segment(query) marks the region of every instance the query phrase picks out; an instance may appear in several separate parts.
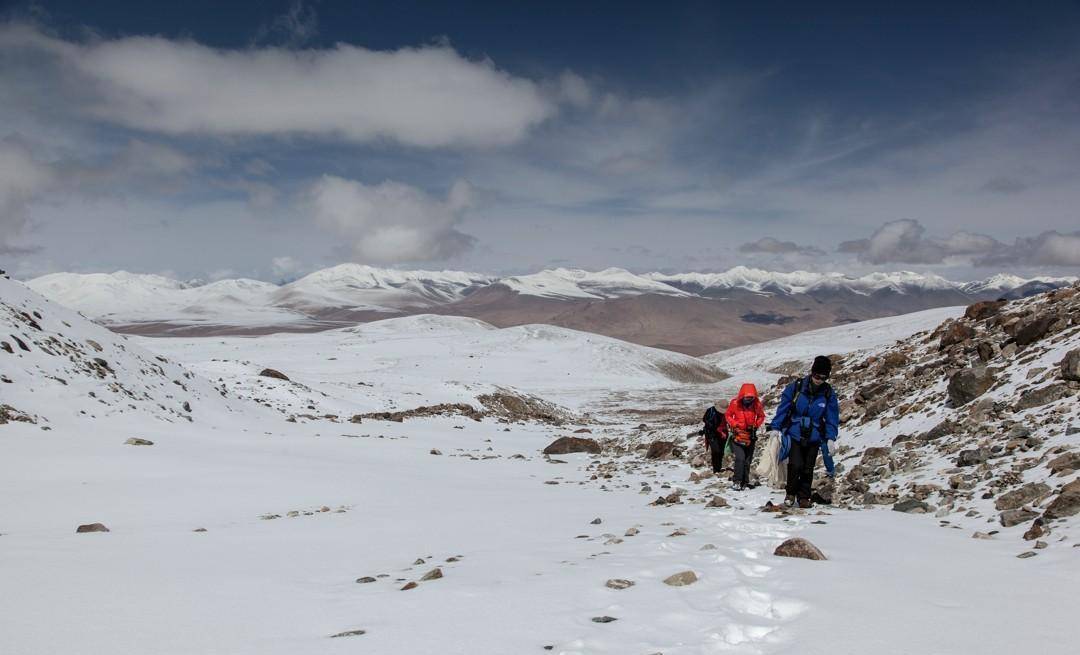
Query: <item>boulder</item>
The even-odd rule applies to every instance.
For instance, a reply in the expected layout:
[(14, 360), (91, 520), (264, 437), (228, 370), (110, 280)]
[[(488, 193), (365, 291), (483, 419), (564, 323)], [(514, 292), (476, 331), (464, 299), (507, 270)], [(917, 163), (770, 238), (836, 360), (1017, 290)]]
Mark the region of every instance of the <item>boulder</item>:
[(1045, 405), (1065, 397), (1071, 393), (1067, 383), (1063, 382), (1058, 382), (1046, 386), (1024, 391), (1014, 407), (1015, 411), (1021, 411)]
[(1036, 518), (1029, 529), (1023, 534), (1023, 539), (1029, 541), (1037, 539), (1045, 535), (1046, 534), (1045, 523), (1042, 518)]
[(714, 495), (710, 501), (706, 505), (707, 508), (725, 508), (729, 506), (728, 502), (723, 497), (718, 495)]
[(965, 318), (973, 320), (983, 320), (991, 317), (997, 314), (1006, 303), (1003, 299), (993, 301), (981, 301), (968, 306), (965, 311)]
[(990, 361), (994, 356), (996, 349), (993, 343), (986, 341), (984, 341), (977, 344), (976, 351), (980, 361), (984, 364)]
[(659, 440), (653, 442), (649, 447), (645, 455), (646, 459), (654, 460), (655, 459), (667, 459), (676, 458), (681, 455), (681, 450), (673, 441), (667, 441)]
[(259, 374), (259, 376), (277, 379), (286, 381), (290, 380), (285, 374), (281, 372), (271, 368), (264, 368)]
[(926, 442), (935, 440), (954, 433), (960, 428), (957, 424), (949, 420), (944, 420), (939, 423), (929, 430), (919, 435), (918, 440)]
[(1059, 495), (1047, 508), (1044, 513), (1044, 517), (1048, 519), (1054, 519), (1072, 516), (1080, 513), (1080, 492), (1066, 492)]
[(1060, 363), (1060, 374), (1063, 379), (1070, 381), (1080, 381), (1080, 347), (1069, 351)]
[(926, 503), (914, 498), (907, 498), (897, 502), (892, 506), (892, 510), (905, 513), (925, 513), (930, 510), (930, 506)]
[(79, 525), (76, 530), (76, 533), (111, 532), (103, 523), (93, 523), (91, 524), (87, 524)]
[(601, 448), (598, 442), (590, 438), (565, 436), (557, 439), (546, 447), (542, 452), (547, 455), (576, 453), (581, 452), (596, 454), (601, 453)]
[(826, 556), (814, 545), (809, 541), (803, 538), (795, 537), (786, 540), (775, 549), (774, 555), (784, 557), (788, 557), (801, 558), (813, 560), (827, 560)]
[(443, 573), (439, 567), (436, 567), (431, 570), (423, 575), (420, 579), (422, 581), (429, 581), (444, 578)]
[(698, 578), (694, 572), (690, 570), (686, 570), (669, 576), (663, 580), (664, 584), (677, 587), (690, 585), (698, 581)]
[(975, 334), (973, 328), (956, 320), (945, 329), (940, 338), (939, 349), (943, 350), (953, 345), (967, 341), (973, 338)]
[(1039, 482), (1032, 482), (999, 496), (995, 502), (995, 507), (998, 511), (1016, 509), (1026, 505), (1035, 504), (1048, 496), (1051, 492), (1051, 488), (1046, 484)]
[(1019, 509), (1006, 510), (1000, 513), (999, 520), (1002, 526), (1008, 528), (1019, 524), (1024, 523), (1037, 517), (1038, 513), (1021, 508)]
[(973, 400), (987, 391), (995, 383), (995, 377), (988, 367), (978, 366), (963, 369), (954, 374), (949, 381), (947, 391), (949, 400), (953, 407), (959, 407)]
[(1050, 461), (1047, 466), (1053, 474), (1058, 474), (1062, 472), (1076, 470), (1080, 469), (1080, 452), (1069, 452), (1061, 455)]
[(1059, 316), (1055, 314), (1038, 316), (1019, 325), (1016, 332), (1015, 337), (1016, 344), (1021, 347), (1029, 345), (1043, 338), (1050, 330), (1052, 325), (1059, 320)]
[(989, 449), (985, 448), (962, 450), (958, 455), (956, 465), (959, 467), (972, 466), (980, 464), (988, 460), (991, 454)]

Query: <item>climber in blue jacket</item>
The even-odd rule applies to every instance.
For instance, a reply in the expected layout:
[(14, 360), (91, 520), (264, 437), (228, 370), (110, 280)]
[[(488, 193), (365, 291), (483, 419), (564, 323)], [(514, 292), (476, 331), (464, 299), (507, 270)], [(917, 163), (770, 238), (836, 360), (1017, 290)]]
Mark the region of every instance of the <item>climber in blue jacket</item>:
[(818, 451), (822, 450), (828, 459), (827, 442), (837, 439), (839, 420), (839, 407), (836, 395), (827, 381), (831, 374), (832, 364), (828, 357), (819, 356), (814, 359), (809, 375), (787, 385), (782, 393), (776, 413), (769, 426), (769, 430), (779, 430), (782, 436), (781, 449), (779, 459), (788, 461), (788, 472), (785, 505), (789, 507), (797, 503), (801, 508), (811, 507), (812, 482)]

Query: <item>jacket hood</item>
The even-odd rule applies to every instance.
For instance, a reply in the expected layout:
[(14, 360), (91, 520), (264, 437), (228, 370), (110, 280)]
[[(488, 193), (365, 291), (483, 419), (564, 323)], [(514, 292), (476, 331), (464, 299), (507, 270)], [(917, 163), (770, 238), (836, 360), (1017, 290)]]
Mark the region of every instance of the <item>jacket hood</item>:
[(738, 394), (738, 398), (741, 400), (742, 398), (749, 397), (756, 399), (758, 398), (756, 387), (753, 383), (744, 383), (741, 387)]

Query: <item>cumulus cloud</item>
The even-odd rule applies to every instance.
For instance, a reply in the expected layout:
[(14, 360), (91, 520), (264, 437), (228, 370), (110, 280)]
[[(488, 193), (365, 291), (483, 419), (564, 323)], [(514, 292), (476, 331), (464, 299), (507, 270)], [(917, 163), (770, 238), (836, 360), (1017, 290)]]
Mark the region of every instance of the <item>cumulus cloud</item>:
[(13, 237), (18, 237), (25, 227), (28, 217), (28, 207), (30, 203), (49, 188), (54, 182), (55, 176), (49, 165), (36, 161), (29, 149), (19, 143), (0, 141), (0, 253), (12, 254), (24, 252), (28, 249), (13, 245)]
[(443, 260), (472, 248), (475, 238), (457, 231), (456, 226), (471, 203), (472, 190), (465, 181), (456, 182), (445, 200), (432, 197), (420, 189), (392, 181), (387, 181), (375, 186), (369, 186), (357, 181), (326, 175), (309, 189), (308, 198), (314, 217), (318, 223), (347, 241), (354, 259), (361, 262), (379, 264)]
[(975, 265), (989, 267), (1007, 265), (1055, 266), (1066, 266), (1073, 267), (1080, 266), (1080, 232), (1062, 234), (1056, 231), (1046, 231), (1034, 237), (1017, 238), (1013, 244), (998, 250), (976, 260)]
[(1001, 243), (989, 236), (962, 231), (953, 234), (944, 240), (925, 238), (925, 229), (918, 220), (903, 219), (885, 223), (868, 238), (843, 242), (837, 247), (839, 252), (856, 254), (860, 261), (871, 264), (903, 263), (908, 264), (942, 264), (949, 258), (954, 257), (986, 255), (1001, 247)]
[(741, 248), (742, 252), (773, 254), (787, 254), (820, 255), (825, 253), (818, 248), (811, 246), (801, 246), (791, 241), (783, 241), (770, 237), (765, 237), (756, 241), (743, 244)]
[[(467, 59), (445, 44), (378, 52), (342, 43), (326, 49), (300, 49), (267, 46), (238, 50), (217, 49), (187, 40), (172, 40), (161, 37), (131, 37), (80, 42), (59, 39), (27, 25), (11, 24), (0, 27), (0, 50), (38, 54), (53, 63), (55, 75), (87, 100), (77, 106), (97, 119), (135, 129), (178, 135), (256, 136), (261, 135), (311, 135), (342, 138), (354, 142), (389, 140), (420, 147), (508, 145), (521, 139), (533, 127), (555, 114), (558, 104), (533, 82), (498, 69), (492, 61)], [(569, 82), (569, 98), (581, 99), (581, 85)]]

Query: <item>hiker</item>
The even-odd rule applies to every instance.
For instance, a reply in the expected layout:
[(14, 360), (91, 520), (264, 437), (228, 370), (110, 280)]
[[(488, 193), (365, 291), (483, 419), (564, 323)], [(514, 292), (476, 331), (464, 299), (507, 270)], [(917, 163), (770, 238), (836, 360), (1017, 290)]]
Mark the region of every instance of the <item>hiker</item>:
[(713, 472), (717, 475), (721, 474), (725, 449), (725, 442), (727, 438), (727, 431), (724, 414), (725, 406), (722, 400), (718, 400), (707, 409), (703, 417), (704, 427), (700, 432), (704, 439), (705, 445), (710, 454), (711, 464)]
[(832, 367), (831, 359), (818, 355), (814, 360), (809, 375), (787, 385), (782, 393), (776, 413), (768, 429), (780, 431), (782, 439), (780, 460), (787, 459), (787, 479), (785, 505), (791, 507), (797, 502), (799, 507), (807, 508), (811, 506), (813, 472), (819, 450), (827, 451), (827, 445), (822, 449), (824, 443), (837, 437), (839, 421), (839, 410), (837, 398), (828, 382)]
[(751, 383), (744, 383), (740, 389), (738, 396), (730, 402), (725, 414), (725, 418), (731, 438), (731, 446), (734, 458), (733, 490), (742, 490), (750, 485), (750, 467), (757, 438), (757, 430), (763, 424), (765, 417), (763, 406), (759, 398), (755, 385)]

